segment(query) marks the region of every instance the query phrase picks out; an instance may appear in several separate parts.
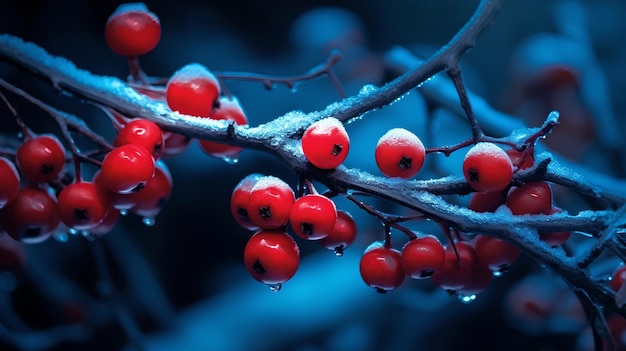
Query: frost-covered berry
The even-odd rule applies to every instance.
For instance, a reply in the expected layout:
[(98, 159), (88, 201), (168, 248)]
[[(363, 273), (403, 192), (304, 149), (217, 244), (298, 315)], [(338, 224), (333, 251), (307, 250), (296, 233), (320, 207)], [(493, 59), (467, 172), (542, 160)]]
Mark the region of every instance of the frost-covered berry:
[(161, 27), (158, 17), (153, 13), (149, 11), (144, 3), (130, 3), (120, 5), (109, 18), (105, 27), (105, 40), (110, 49), (121, 56), (135, 57), (146, 53), (152, 50), (158, 44), (161, 34)]
[(508, 187), (512, 180), (513, 168), (511, 160), (504, 150), (492, 143), (488, 142), (481, 142), (469, 149), (465, 157), (463, 164), (463, 171), (466, 181), (476, 190), (482, 192), (490, 192), (501, 191)]
[(401, 128), (395, 128), (386, 132), (378, 141), (375, 151), (375, 158), (377, 166), (384, 175), (388, 177), (410, 178), (417, 174), (422, 167), (425, 157), (425, 149), (423, 144), (417, 136), (408, 130)]
[(342, 123), (334, 117), (329, 117), (313, 123), (305, 131), (301, 140), (303, 152), (308, 161), (315, 166), (321, 169), (332, 169), (340, 165), (346, 159), (350, 145), (349, 137)]

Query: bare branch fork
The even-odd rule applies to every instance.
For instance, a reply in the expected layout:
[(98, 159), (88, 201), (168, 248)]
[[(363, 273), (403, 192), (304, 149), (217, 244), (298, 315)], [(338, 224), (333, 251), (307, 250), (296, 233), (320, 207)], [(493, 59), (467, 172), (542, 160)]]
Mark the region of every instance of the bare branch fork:
[[(505, 239), (520, 248), (535, 261), (550, 268), (570, 285), (585, 292), (591, 301), (626, 317), (626, 309), (616, 303), (614, 293), (589, 273), (587, 266), (597, 257), (595, 252), (589, 252), (580, 258), (570, 257), (538, 240), (539, 231), (554, 231), (569, 230), (583, 232), (602, 237), (599, 246), (620, 253), (625, 249), (620, 241), (611, 239), (617, 222), (622, 220), (611, 209), (626, 205), (626, 194), (615, 188), (610, 189), (595, 185), (561, 164), (558, 159), (547, 153), (539, 155), (537, 167), (516, 174), (515, 181), (542, 179), (561, 185), (587, 196), (593, 196), (605, 201), (608, 210), (584, 211), (576, 215), (564, 213), (551, 215), (515, 216), (497, 213), (480, 214), (444, 201), (440, 194), (466, 194), (472, 191), (462, 177), (454, 176), (431, 180), (416, 180), (401, 182), (372, 175), (356, 169), (349, 169), (343, 166), (331, 171), (323, 171), (309, 165), (299, 147), (299, 139), (305, 129), (315, 121), (330, 116), (346, 122), (390, 103), (407, 92), (420, 86), (437, 73), (445, 71), (452, 82), (472, 132), (472, 139), (457, 146), (459, 148), (479, 141), (492, 140), (518, 148), (532, 140), (537, 131), (528, 128), (525, 139), (504, 138), (488, 139), (477, 120), (462, 78), (459, 62), (464, 53), (473, 47), (479, 34), (490, 24), (500, 7), (501, 0), (482, 0), (470, 20), (447, 44), (425, 61), (387, 84), (366, 94), (349, 97), (328, 106), (323, 110), (309, 113), (292, 112), (261, 125), (253, 127), (239, 127), (223, 122), (186, 116), (170, 111), (163, 102), (155, 101), (141, 94), (128, 83), (117, 78), (96, 75), (80, 69), (64, 58), (52, 56), (40, 47), (9, 35), (0, 35), (0, 58), (49, 82), (55, 90), (62, 91), (91, 103), (107, 107), (129, 117), (142, 117), (158, 123), (163, 129), (200, 139), (224, 143), (267, 152), (276, 156), (302, 178), (315, 180), (327, 186), (331, 192), (348, 195), (354, 203), (361, 204), (350, 193), (359, 192), (389, 200), (420, 213), (425, 217), (462, 231), (483, 233)], [(450, 148), (433, 148), (431, 152), (450, 153)], [(71, 121), (69, 115), (57, 114)]]

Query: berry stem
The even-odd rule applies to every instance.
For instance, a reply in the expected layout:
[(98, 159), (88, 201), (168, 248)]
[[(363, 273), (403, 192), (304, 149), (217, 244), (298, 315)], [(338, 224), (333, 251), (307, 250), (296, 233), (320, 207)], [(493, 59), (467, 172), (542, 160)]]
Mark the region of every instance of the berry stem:
[(31, 139), (33, 137), (32, 133), (23, 120), (20, 115), (17, 111), (8, 100), (5, 95), (0, 92), (0, 97), (3, 101), (9, 110), (10, 110), (14, 117), (16, 122), (20, 128), (22, 134), (24, 139), (27, 140)]

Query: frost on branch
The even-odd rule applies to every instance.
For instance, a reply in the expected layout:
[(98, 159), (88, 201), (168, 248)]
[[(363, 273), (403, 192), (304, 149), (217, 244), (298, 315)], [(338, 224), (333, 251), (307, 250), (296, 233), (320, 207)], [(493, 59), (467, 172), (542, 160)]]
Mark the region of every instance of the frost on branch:
[[(271, 199), (278, 180), (283, 190), (301, 196), (320, 193), (358, 217), (360, 242), (346, 249), (345, 264), (354, 266), (362, 256), (353, 254), (372, 242), (380, 242), (382, 259), (361, 261), (361, 275), (376, 291), (394, 294), (442, 290), (466, 303), (491, 292), (492, 276), (514, 279), (523, 266), (546, 275), (544, 268), (565, 284), (564, 291), (578, 299), (578, 318), (584, 313), (591, 327), (596, 350), (610, 344), (612, 328), (607, 319), (626, 317), (623, 301), (623, 288), (614, 289), (606, 280), (625, 257), (623, 232), (626, 191), (617, 166), (598, 169), (576, 161), (578, 154), (548, 140), (566, 140), (558, 130), (571, 127), (572, 113), (563, 113), (564, 102), (581, 102), (571, 94), (578, 84), (567, 69), (545, 65), (545, 70), (529, 70), (532, 79), (521, 81), (519, 111), (501, 112), (471, 90), (461, 61), (467, 51), (480, 43), (479, 36), (497, 17), (500, 1), (481, 1), (475, 13), (449, 42), (426, 57), (398, 47), (386, 52), (384, 66), (393, 79), (366, 85), (347, 97), (337, 75), (341, 54), (329, 49), (326, 61), (299, 75), (289, 77), (215, 70), (208, 84), (226, 98), (235, 98), (235, 80), (271, 90), (283, 85), (291, 89), (317, 77), (326, 77), (341, 99), (316, 110), (297, 110), (273, 114), (264, 120), (250, 117), (247, 125), (216, 118), (220, 105), (216, 97), (190, 99), (173, 108), (168, 94), (169, 78), (153, 77), (142, 71), (135, 57), (129, 59), (131, 74), (128, 81), (88, 72), (62, 57), (52, 55), (37, 45), (8, 34), (0, 35), (0, 59), (48, 83), (54, 91), (98, 107), (98, 116), (118, 129), (136, 118), (156, 122), (164, 132), (165, 149), (174, 134), (184, 146), (194, 139), (240, 148), (260, 158), (254, 162), (273, 183), (250, 185), (250, 198), (260, 203), (239, 206), (236, 213), (250, 228), (261, 228), (267, 240), (256, 240), (249, 251), (260, 257), (245, 256), (247, 269), (260, 281), (275, 290), (286, 283), (279, 296), (301, 284), (308, 277), (291, 271), (322, 258), (298, 261), (295, 255), (271, 254), (276, 249), (285, 249), (291, 204)], [(21, 142), (35, 135), (12, 102), (25, 100), (53, 119), (71, 155), (67, 157), (74, 169), (41, 186), (56, 196), (75, 181), (93, 181), (84, 175), (86, 167), (109, 167), (104, 160), (115, 146), (89, 127), (85, 117), (65, 112), (9, 82), (1, 79), (3, 101), (22, 130), (22, 137), (3, 136), (2, 155), (13, 159)], [(86, 236), (95, 264), (98, 299), (117, 306), (114, 314), (102, 314), (122, 327), (131, 345), (142, 350), (144, 340), (133, 310), (125, 307), (106, 257), (112, 256), (130, 280), (144, 274), (113, 249), (105, 218), (94, 227), (79, 230), (63, 227), (53, 235), (60, 241), (69, 241), (66, 232)], [(424, 167), (411, 179), (398, 179), (373, 166), (373, 155), (367, 160), (353, 144), (376, 146), (376, 139), (397, 127), (387, 120), (400, 103), (407, 107), (407, 96), (422, 104), (426, 117), (403, 108), (401, 120), (415, 119), (410, 136), (423, 141)], [(436, 277), (426, 289), (407, 287), (402, 269), (397, 263), (404, 243), (435, 234), (446, 249), (444, 264), (427, 274)], [(107, 187), (114, 214), (137, 211), (138, 198), (157, 193), (149, 202), (158, 215), (173, 188), (176, 195), (176, 176), (163, 187), (145, 180), (125, 193)], [(506, 267), (486, 265), (474, 251), (479, 237), (518, 248), (527, 262), (507, 262)], [(206, 208), (199, 220), (216, 215), (228, 200), (211, 193), (184, 203), (186, 209)], [(291, 252), (296, 252), (316, 241), (306, 235), (319, 219), (314, 217), (301, 221), (303, 235)], [(189, 84), (186, 75), (197, 76), (198, 63), (167, 73)], [(236, 168), (209, 172), (236, 183), (243, 177)], [(171, 310), (145, 307), (145, 312), (164, 324)], [(207, 232), (222, 239), (216, 224), (203, 222), (190, 232)], [(621, 157), (613, 136), (608, 143), (598, 145), (598, 160), (604, 150)], [(204, 193), (201, 188), (214, 189), (213, 177), (193, 182), (192, 192)], [(319, 149), (328, 144), (334, 157), (351, 147), (348, 157), (337, 162)], [(203, 167), (202, 162), (170, 159), (184, 170)], [(225, 303), (250, 309), (250, 301), (234, 301), (223, 296)], [(350, 307), (370, 299), (355, 293), (355, 301), (341, 300)], [(538, 315), (555, 315), (550, 306), (537, 306)], [(281, 212), (280, 221), (270, 226), (261, 221)], [(508, 173), (502, 178), (496, 161), (503, 159)], [(17, 336), (6, 338), (19, 348), (27, 349)], [(321, 125), (312, 142), (307, 142), (308, 131)], [(255, 112), (255, 105), (239, 98), (247, 111)], [(202, 114), (189, 107), (198, 101), (204, 104)], [(191, 237), (192, 248), (197, 249), (204, 238)], [(603, 127), (617, 129), (610, 118), (604, 118)], [(87, 137), (89, 148), (78, 147), (78, 139)], [(463, 177), (464, 162), (477, 158)], [(407, 155), (400, 154), (401, 168), (409, 165)], [(152, 211), (143, 221), (155, 225)], [(187, 316), (180, 323), (194, 323), (198, 319)], [(75, 339), (72, 333), (60, 333), (67, 340)], [(336, 131), (351, 137), (337, 140)], [(530, 120), (518, 118), (533, 110)], [(565, 233), (563, 241), (554, 239), (558, 233)], [(476, 201), (489, 201), (485, 206), (475, 206)], [(426, 127), (417, 131), (417, 119)], [(233, 241), (221, 240), (219, 248)]]

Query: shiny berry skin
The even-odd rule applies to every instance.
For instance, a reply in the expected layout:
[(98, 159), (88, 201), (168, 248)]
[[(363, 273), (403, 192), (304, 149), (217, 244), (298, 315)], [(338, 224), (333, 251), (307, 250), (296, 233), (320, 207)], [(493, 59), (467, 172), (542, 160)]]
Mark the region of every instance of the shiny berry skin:
[(0, 211), (0, 219), (6, 232), (14, 239), (26, 243), (37, 243), (47, 240), (60, 224), (56, 201), (44, 190), (37, 188), (21, 188), (13, 201)]
[(108, 213), (110, 206), (106, 199), (102, 197), (95, 184), (91, 182), (84, 182), (80, 181), (69, 185), (62, 189), (58, 196), (57, 203), (58, 213), (62, 222), (70, 228), (81, 230), (87, 230), (92, 228), (101, 223)]
[(139, 191), (145, 186), (145, 183), (154, 177), (155, 169), (155, 162), (149, 151), (143, 147), (132, 144), (127, 144), (118, 147), (110, 151), (105, 157), (102, 163), (100, 178), (100, 182), (112, 192), (124, 194)]
[(161, 32), (161, 27), (158, 17), (147, 9), (143, 3), (133, 3), (120, 5), (109, 18), (105, 26), (105, 40), (110, 49), (120, 56), (134, 57), (144, 54), (154, 49), (160, 40)]
[(45, 135), (40, 135), (25, 141), (17, 150), (16, 158), (17, 162), (17, 166), (23, 176), (30, 181), (39, 183), (55, 180), (62, 170), (65, 164), (65, 151), (63, 147), (56, 137)]
[(410, 178), (414, 176), (419, 172), (423, 165), (425, 157), (425, 149), (423, 144), (419, 138), (414, 134), (407, 130), (402, 128), (394, 128), (385, 133), (378, 141), (375, 150), (375, 160), (379, 169), (385, 176), (389, 177)]
[(232, 216), (239, 225), (248, 230), (257, 230), (258, 226), (254, 225), (251, 221), (248, 214), (248, 203), (251, 190), (257, 182), (263, 175), (257, 173), (253, 173), (242, 179), (235, 187), (231, 195), (230, 208)]
[(401, 262), (403, 269), (408, 276), (415, 279), (421, 279), (430, 277), (443, 266), (445, 259), (445, 251), (441, 243), (438, 238), (432, 235), (426, 235), (409, 241), (404, 246), (401, 252)]
[(619, 265), (613, 273), (612, 276), (610, 283), (611, 288), (616, 292), (620, 290), (621, 286), (624, 284), (624, 280), (626, 280), (626, 265)]
[(299, 263), (299, 248), (297, 244), (290, 235), (282, 231), (268, 230), (261, 230), (253, 235), (248, 241), (244, 250), (244, 260), (245, 266), (251, 276), (258, 281), (269, 285), (281, 284), (287, 281), (296, 273)]
[(259, 228), (268, 229), (277, 229), (287, 224), (291, 212), (291, 208), (295, 201), (295, 196), (293, 191), (289, 185), (279, 178), (272, 176), (264, 176), (258, 180), (251, 190), (248, 203), (248, 215), (251, 222)]
[(333, 169), (340, 165), (347, 157), (350, 145), (349, 137), (342, 123), (334, 117), (329, 117), (313, 123), (306, 129), (302, 137), (301, 142), (304, 155), (311, 164), (321, 169)]
[(489, 212), (495, 212), (499, 206), (505, 204), (507, 194), (503, 191), (497, 191), (495, 192), (479, 192), (473, 193), (468, 205), (468, 208), (476, 212), (482, 213)]
[(170, 173), (165, 163), (159, 161), (156, 164), (154, 177), (146, 182), (144, 188), (140, 191), (132, 194), (135, 204), (131, 209), (131, 213), (148, 218), (152, 218), (159, 214), (162, 209), (167, 202), (172, 192), (173, 186), (173, 181)]
[(317, 194), (307, 194), (297, 199), (292, 206), (289, 220), (293, 230), (298, 236), (306, 240), (317, 240), (326, 237), (333, 228), (337, 219), (337, 211), (334, 202), (325, 196)]
[[(572, 233), (571, 231), (560, 231), (558, 232), (539, 232), (540, 240), (544, 241), (547, 245), (552, 246), (558, 246), (564, 244), (568, 240)], [(561, 208), (553, 207), (549, 214), (562, 213), (563, 211)]]
[(475, 253), (478, 261), (484, 264), (493, 271), (501, 271), (506, 269), (520, 257), (521, 252), (518, 248), (507, 242), (501, 239), (483, 235), (477, 235), (474, 240)]
[(538, 181), (534, 182), (528, 182), (519, 187), (513, 189), (508, 193), (506, 204), (514, 215), (535, 214), (550, 214), (552, 207), (552, 194), (550, 185), (546, 182), (542, 181)]
[(501, 191), (508, 187), (512, 180), (513, 168), (510, 158), (503, 149), (490, 142), (481, 142), (469, 149), (463, 162), (463, 171), (466, 181), (476, 190), (480, 192), (490, 192)]
[(360, 273), (363, 280), (367, 285), (376, 289), (380, 294), (398, 288), (403, 282), (406, 276), (401, 264), (401, 256), (400, 252), (394, 249), (385, 247), (378, 243), (374, 243), (367, 248), (360, 261)]
[(445, 260), (443, 265), (440, 270), (435, 273), (431, 278), (434, 284), (445, 290), (455, 291), (460, 289), (470, 282), (473, 272), (473, 266), (476, 261), (476, 257), (473, 246), (466, 242), (459, 242), (455, 243), (458, 253), (458, 258), (453, 247), (449, 246), (445, 248)]
[(345, 249), (353, 243), (357, 235), (357, 226), (351, 215), (347, 211), (337, 210), (337, 218), (334, 226), (327, 236), (319, 240), (318, 243), (328, 250), (333, 250), (337, 256), (343, 255)]
[(205, 67), (197, 63), (193, 63), (185, 66), (174, 73), (170, 78), (166, 86), (166, 100), (168, 105), (172, 111), (176, 111), (182, 114), (199, 117), (211, 117), (215, 104), (220, 94), (220, 87), (217, 78)]
[(151, 153), (154, 159), (157, 160), (161, 156), (163, 149), (163, 134), (160, 127), (154, 122), (144, 119), (134, 119), (121, 128), (114, 141), (114, 146), (119, 146), (127, 144), (133, 144), (141, 146)]
[[(210, 118), (216, 120), (228, 120), (232, 121), (237, 125), (247, 125), (248, 121), (247, 117), (237, 98), (220, 97), (218, 101), (218, 107), (214, 109), (213, 113)], [(234, 159), (244, 149), (236, 146), (202, 140), (199, 140), (199, 145), (202, 150), (209, 155), (215, 157), (227, 158)]]
[(0, 208), (4, 207), (15, 198), (19, 189), (20, 183), (20, 178), (17, 170), (13, 162), (6, 158), (0, 156)]
[(511, 160), (513, 166), (518, 170), (522, 170), (530, 168), (534, 165), (534, 159), (533, 155), (527, 154), (522, 162), (522, 158), (524, 155), (524, 153), (515, 149), (507, 149), (506, 152)]

